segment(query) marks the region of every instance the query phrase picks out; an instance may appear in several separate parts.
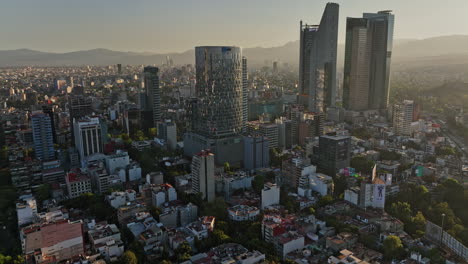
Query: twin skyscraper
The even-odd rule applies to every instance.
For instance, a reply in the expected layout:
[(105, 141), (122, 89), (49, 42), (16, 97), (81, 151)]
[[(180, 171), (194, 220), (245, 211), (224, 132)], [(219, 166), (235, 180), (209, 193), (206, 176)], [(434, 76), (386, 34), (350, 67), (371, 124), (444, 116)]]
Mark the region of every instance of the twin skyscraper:
[[(346, 110), (351, 111), (386, 110), (388, 105), (389, 95), (390, 64), (392, 52), (393, 38), (394, 16), (390, 11), (381, 11), (377, 13), (364, 13), (362, 18), (347, 18), (344, 72), (342, 86), (342, 105)], [(325, 112), (327, 108), (336, 106), (338, 96), (337, 73), (337, 54), (339, 11), (339, 5), (335, 3), (328, 3), (326, 7), (319, 25), (311, 25), (300, 23), (300, 53), (299, 76), (299, 93), (298, 102), (306, 106), (309, 111), (316, 112)]]

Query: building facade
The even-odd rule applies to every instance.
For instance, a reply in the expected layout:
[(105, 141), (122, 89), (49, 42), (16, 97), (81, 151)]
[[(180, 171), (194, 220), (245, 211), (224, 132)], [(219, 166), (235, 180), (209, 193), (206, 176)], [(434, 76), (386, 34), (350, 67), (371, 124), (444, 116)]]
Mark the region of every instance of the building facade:
[(215, 170), (214, 161), (214, 155), (208, 151), (203, 151), (193, 156), (192, 161), (192, 193), (202, 193), (202, 198), (210, 202), (215, 199), (215, 175), (214, 168)]
[(36, 157), (40, 160), (50, 160), (55, 158), (52, 124), (51, 119), (49, 115), (42, 112), (34, 112), (31, 117), (32, 121), (32, 127), (33, 137), (35, 152)]
[(300, 22), (300, 54), (299, 77), (299, 103), (306, 105), (309, 111), (320, 112), (325, 111), (327, 106), (333, 106), (335, 102), (336, 92), (336, 69), (337, 53), (338, 29), (339, 5), (335, 3), (329, 3), (327, 4), (319, 25), (307, 25)]

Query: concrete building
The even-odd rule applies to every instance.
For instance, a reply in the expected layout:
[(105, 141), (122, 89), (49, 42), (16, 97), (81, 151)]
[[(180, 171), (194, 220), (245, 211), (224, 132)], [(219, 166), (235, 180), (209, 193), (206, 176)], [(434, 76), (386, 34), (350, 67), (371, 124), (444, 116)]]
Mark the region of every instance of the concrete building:
[(50, 116), (46, 114), (41, 111), (33, 112), (31, 117), (32, 123), (32, 128), (34, 145), (34, 149), (36, 157), (40, 160), (50, 160), (55, 158), (55, 154), (53, 138), (52, 122)]
[(61, 219), (28, 226), (21, 229), (20, 236), (23, 248), (23, 253), (26, 258), (33, 258), (36, 263), (42, 263), (59, 262), (72, 259), (72, 258), (81, 256), (85, 254), (84, 248), (83, 229), (81, 221), (75, 221), (73, 222), (65, 219)]
[(261, 192), (261, 209), (263, 210), (270, 205), (279, 204), (280, 200), (280, 187), (275, 184), (269, 182), (264, 185), (264, 187)]
[(109, 195), (106, 196), (106, 200), (112, 207), (117, 209), (118, 208), (136, 200), (136, 192), (130, 189), (123, 192), (113, 192)]
[(159, 207), (167, 202), (177, 200), (177, 193), (174, 187), (173, 187), (169, 184), (160, 184), (162, 185), (157, 185), (151, 188), (152, 190), (152, 203), (154, 206)]
[(18, 224), (19, 227), (32, 223), (35, 216), (36, 216), (37, 212), (37, 206), (36, 199), (31, 195), (33, 194), (27, 194), (19, 197), (19, 201), (16, 204), (16, 208)]
[(244, 168), (248, 170), (254, 170), (269, 167), (269, 141), (266, 137), (262, 136), (243, 136), (244, 148)]
[(393, 111), (393, 124), (396, 135), (407, 136), (411, 136), (412, 132), (411, 125), (413, 121), (413, 117), (414, 107), (415, 106), (414, 101), (410, 100), (404, 100), (403, 102), (394, 106)]
[(278, 146), (279, 136), (279, 132), (278, 125), (279, 124), (260, 121), (252, 121), (247, 123), (247, 132), (251, 135), (260, 135), (264, 137), (268, 140), (268, 145), (270, 149), (277, 148)]
[(274, 238), (274, 246), (277, 253), (280, 256), (284, 259), (288, 253), (298, 250), (302, 250), (303, 249), (305, 244), (305, 240), (304, 236), (297, 234), (299, 233), (293, 232), (287, 232)]
[(319, 25), (303, 25), (302, 20), (300, 23), (300, 53), (299, 76), (299, 103), (305, 105), (309, 111), (318, 112), (324, 112), (326, 107), (335, 105), (336, 89), (336, 73), (337, 53), (338, 29), (339, 5), (335, 3), (328, 3), (322, 17)]
[(202, 198), (210, 202), (215, 199), (215, 183), (214, 168), (215, 170), (214, 161), (214, 155), (208, 151), (203, 151), (193, 156), (192, 161), (192, 193), (202, 193)]
[(157, 129), (158, 134), (158, 138), (163, 139), (167, 145), (170, 150), (175, 150), (177, 146), (177, 131), (176, 124), (173, 122), (162, 122), (158, 124), (158, 131)]
[(229, 218), (233, 221), (251, 221), (255, 220), (260, 213), (260, 211), (257, 207), (244, 205), (236, 205), (229, 208), (228, 209), (228, 214)]
[(107, 222), (99, 223), (92, 226), (91, 230), (88, 231), (88, 233), (90, 244), (95, 253), (99, 253), (108, 261), (117, 261), (119, 257), (123, 254), (124, 250), (124, 244), (121, 239), (121, 235), (119, 230), (115, 224), (107, 224)]
[(119, 150), (114, 154), (110, 155), (107, 155), (105, 160), (106, 166), (107, 171), (112, 174), (115, 173), (116, 169), (121, 168), (126, 168), (130, 163), (130, 159), (127, 152)]
[(75, 146), (79, 153), (82, 166), (84, 166), (85, 162), (85, 158), (95, 153), (103, 153), (104, 138), (108, 135), (104, 135), (100, 119), (96, 117), (91, 118), (87, 118), (75, 119), (73, 123), (74, 137)]
[(65, 177), (65, 181), (67, 186), (68, 196), (70, 198), (74, 198), (78, 197), (83, 194), (92, 192), (91, 183), (91, 179), (87, 173), (78, 168), (76, 168), (69, 171)]

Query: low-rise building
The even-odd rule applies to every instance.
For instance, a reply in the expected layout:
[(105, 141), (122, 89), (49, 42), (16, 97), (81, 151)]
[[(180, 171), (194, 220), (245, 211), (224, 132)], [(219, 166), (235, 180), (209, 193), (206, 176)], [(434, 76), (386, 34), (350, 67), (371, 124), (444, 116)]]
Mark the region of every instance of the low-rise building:
[(108, 224), (107, 222), (103, 222), (92, 226), (92, 228), (88, 232), (89, 240), (92, 248), (96, 253), (100, 253), (106, 260), (112, 262), (117, 260), (123, 254), (124, 250), (124, 245), (121, 239), (120, 231), (115, 224)]
[(127, 204), (127, 203), (135, 201), (136, 197), (136, 193), (135, 191), (130, 189), (123, 192), (113, 192), (109, 195), (106, 196), (106, 201), (113, 207), (117, 209), (118, 208), (122, 206)]
[(74, 198), (78, 197), (83, 194), (92, 192), (91, 183), (91, 179), (87, 173), (78, 168), (76, 168), (69, 171), (65, 177), (65, 179), (67, 187), (68, 195), (70, 198)]
[(230, 219), (234, 221), (250, 221), (255, 220), (260, 213), (260, 211), (257, 207), (244, 205), (235, 205), (235, 206), (228, 208), (228, 214)]

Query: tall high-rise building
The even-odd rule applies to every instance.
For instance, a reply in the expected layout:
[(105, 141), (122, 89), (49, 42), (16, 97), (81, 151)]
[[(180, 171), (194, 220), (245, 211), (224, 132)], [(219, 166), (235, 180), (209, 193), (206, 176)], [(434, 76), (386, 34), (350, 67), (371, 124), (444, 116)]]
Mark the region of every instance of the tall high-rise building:
[(157, 123), (161, 121), (162, 114), (161, 109), (161, 102), (159, 82), (159, 68), (151, 66), (144, 67), (144, 83), (146, 91), (146, 97), (147, 101), (146, 106), (148, 110), (152, 111), (152, 127), (157, 127)]
[(241, 132), (243, 132), (245, 116), (243, 95), (247, 87), (244, 81), (246, 77), (246, 66), (243, 72), (243, 64), (246, 65), (246, 60), (242, 60), (241, 49), (237, 47), (227, 46), (204, 46), (195, 48), (196, 66), (196, 85), (195, 89), (196, 99), (191, 100), (192, 130), (184, 135), (184, 154), (190, 157), (204, 149), (210, 149), (215, 155), (216, 163), (221, 164), (228, 162), (232, 164), (240, 165), (243, 157), (243, 148)]
[(55, 153), (54, 148), (53, 137), (52, 124), (50, 116), (40, 111), (32, 113), (32, 123), (33, 137), (35, 152), (36, 157), (40, 160), (50, 160), (55, 158)]
[(243, 121), (243, 87), (242, 60), (241, 49), (237, 47), (213, 46), (195, 47), (196, 67), (196, 95), (198, 99), (197, 109), (198, 117), (196, 127), (196, 132), (209, 137), (219, 138), (233, 136), (238, 134), (242, 131)]
[(214, 168), (215, 170), (214, 161), (214, 154), (204, 150), (199, 153), (195, 154), (192, 159), (192, 163), (191, 167), (192, 173), (192, 193), (202, 193), (202, 198), (210, 202), (215, 199), (215, 181)]
[(391, 60), (393, 44), (394, 20), (394, 16), (391, 11), (385, 10), (387, 11), (380, 11), (377, 13), (364, 13), (362, 16), (370, 21), (371, 29), (373, 31), (372, 42), (370, 68), (370, 79), (369, 102), (369, 107), (372, 109), (387, 109), (389, 101), (390, 71)]
[(42, 109), (45, 114), (49, 115), (49, 116), (51, 120), (52, 134), (54, 143), (56, 143), (56, 124), (55, 119), (56, 121), (54, 110), (54, 105), (50, 104), (47, 104), (42, 106)]
[(414, 101), (410, 100), (405, 100), (401, 103), (395, 105), (393, 109), (393, 124), (395, 131), (397, 135), (407, 136), (411, 136), (412, 133), (411, 128), (411, 124), (413, 120), (413, 115), (415, 106)]
[(73, 124), (74, 136), (75, 145), (79, 153), (82, 165), (85, 161), (85, 158), (95, 153), (102, 153), (103, 149), (105, 133), (103, 133), (101, 123), (98, 117), (94, 117), (92, 118), (87, 118), (75, 119)]
[(247, 63), (247, 59), (244, 57), (242, 57), (242, 128), (244, 133), (246, 129), (246, 124), (248, 120), (248, 78)]
[(334, 176), (340, 169), (351, 166), (350, 165), (351, 139), (347, 136), (334, 136), (327, 135), (319, 137), (319, 158), (318, 167), (319, 171), (326, 174), (330, 176)]
[(117, 64), (117, 73), (120, 74), (122, 73), (122, 64)]
[(394, 16), (388, 11), (382, 11), (377, 13), (365, 13), (362, 18), (347, 18), (346, 35), (345, 60), (343, 88), (343, 104), (346, 109), (353, 111), (359, 111), (384, 109), (388, 108), (389, 92), (390, 68), (393, 40), (393, 32)]
[(345, 58), (343, 92), (343, 104), (346, 109), (354, 111), (362, 111), (368, 109), (369, 93), (369, 80), (370, 34), (368, 27), (368, 23), (367, 19), (359, 18), (347, 18), (346, 35)]
[(299, 77), (299, 103), (306, 105), (309, 111), (322, 112), (326, 110), (326, 107), (335, 105), (336, 96), (336, 70), (337, 52), (338, 30), (339, 5), (335, 3), (329, 3), (327, 4), (319, 25), (307, 25), (300, 22), (300, 54)]

